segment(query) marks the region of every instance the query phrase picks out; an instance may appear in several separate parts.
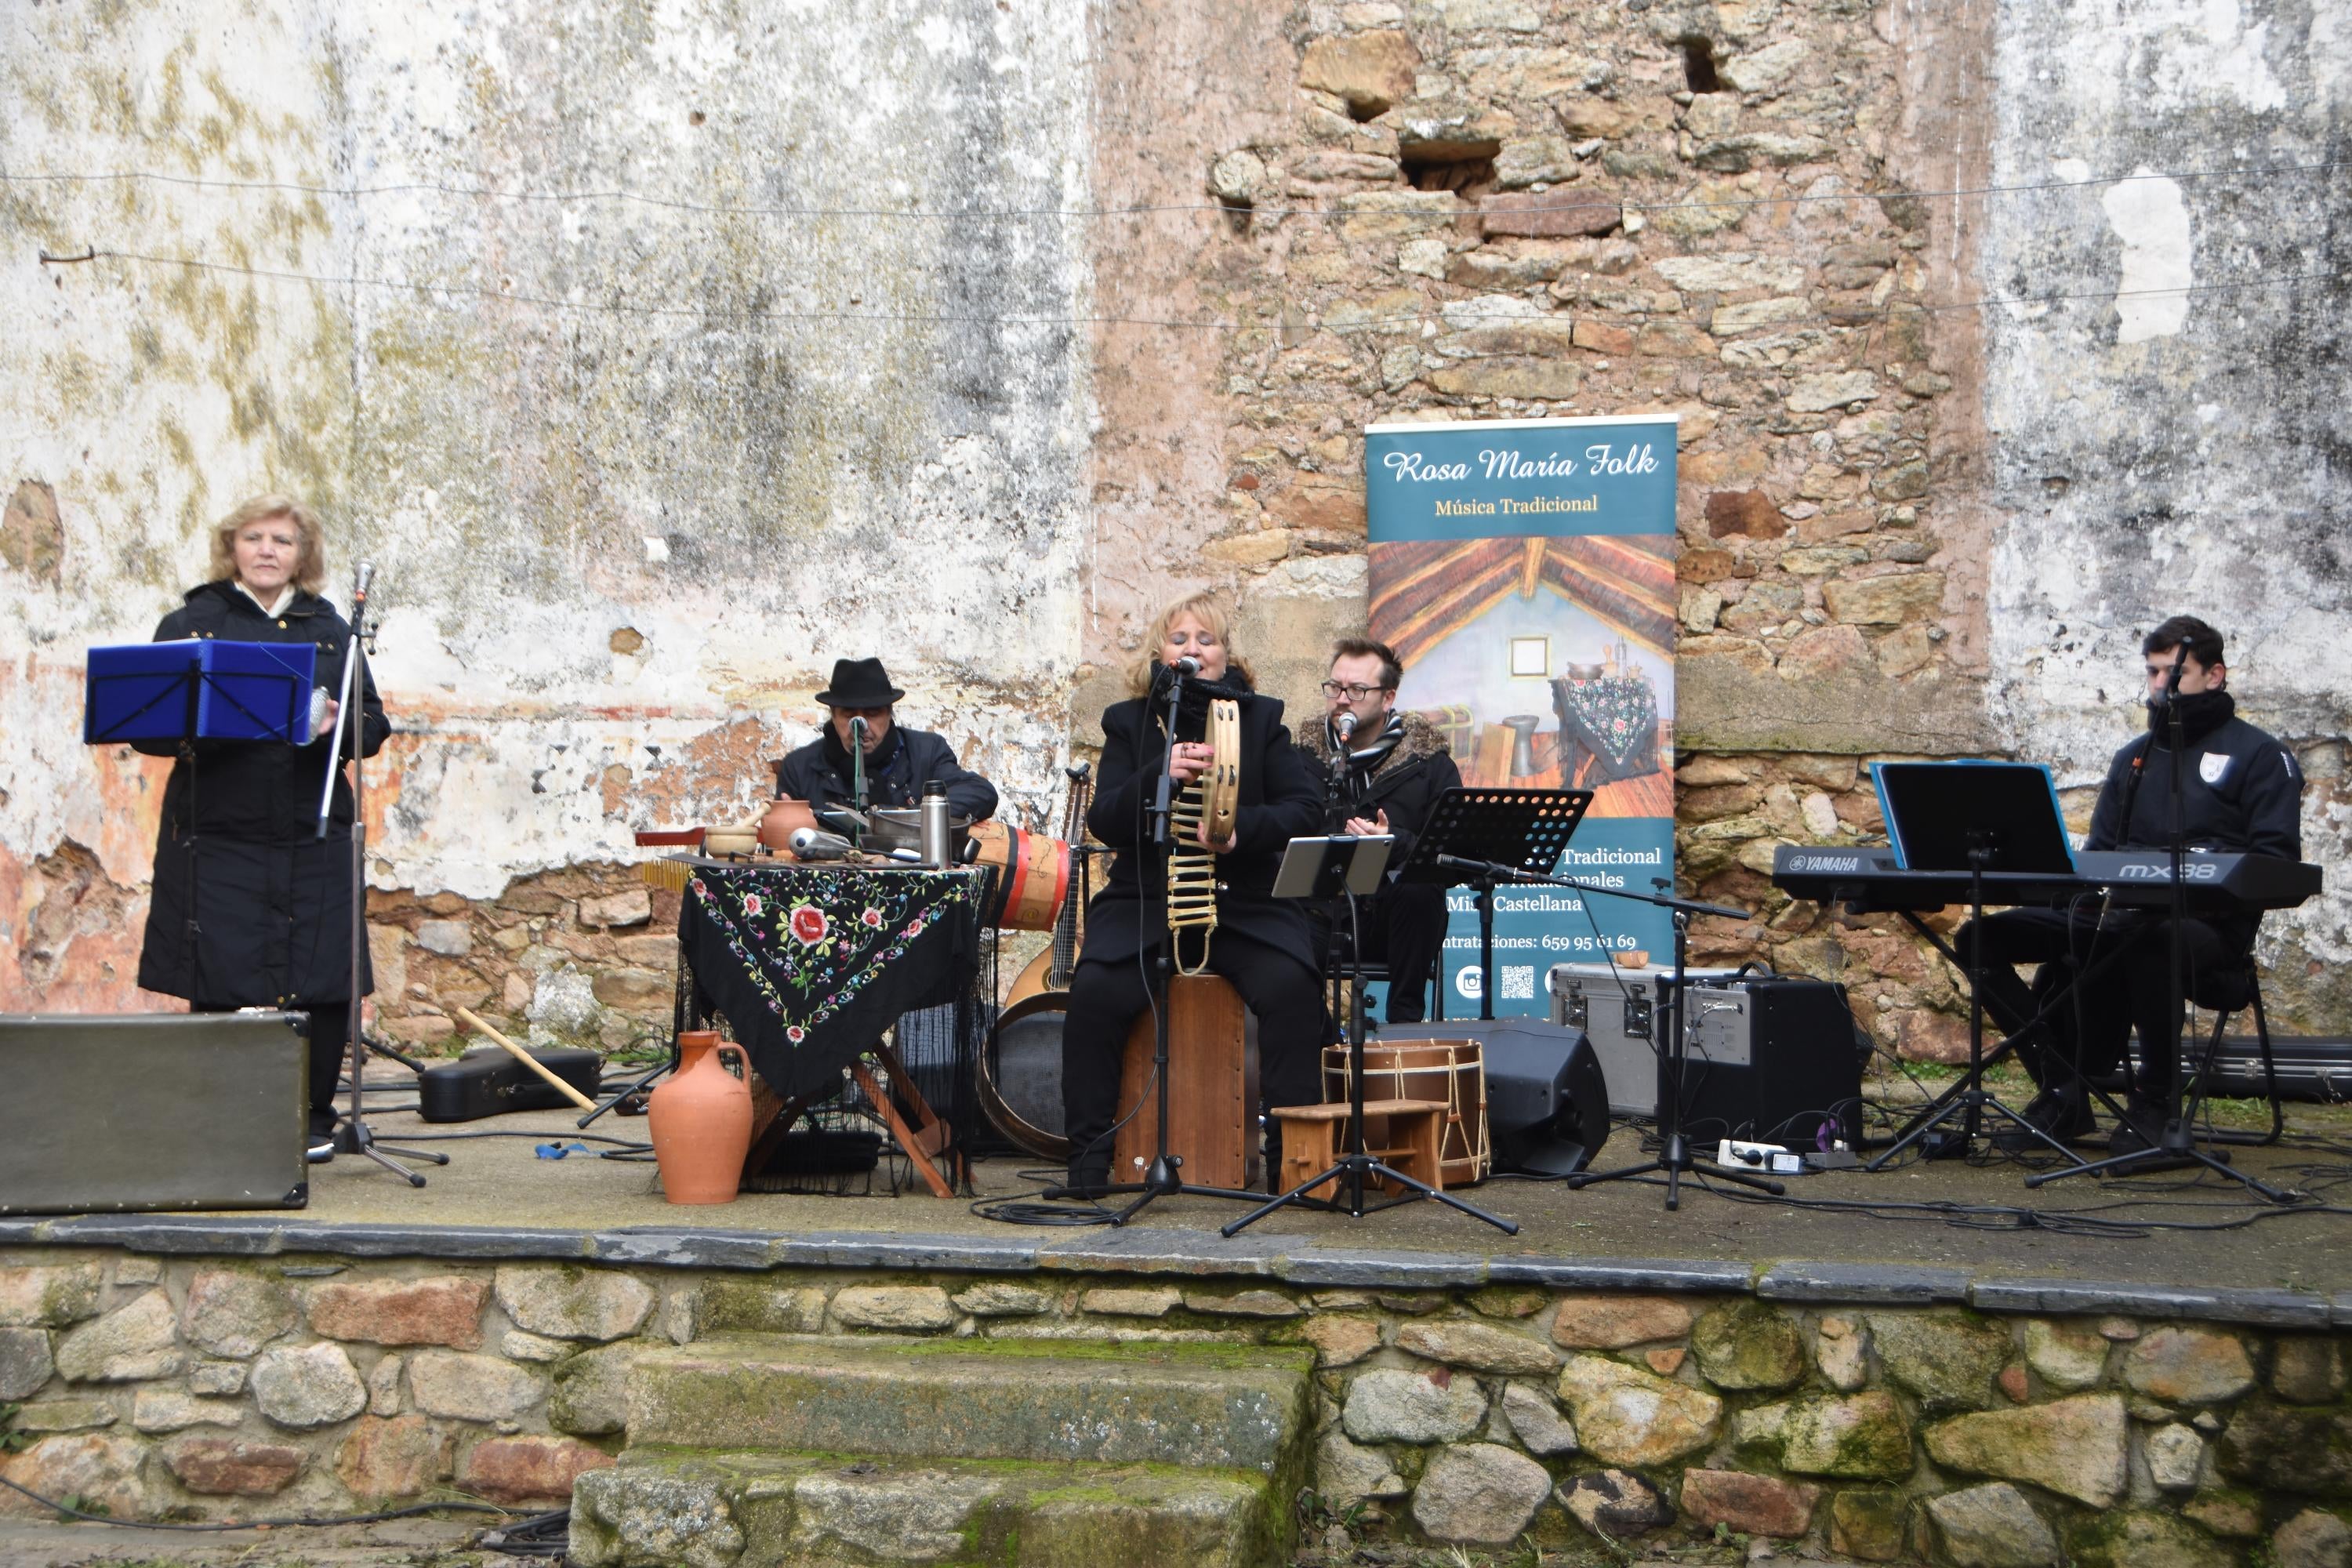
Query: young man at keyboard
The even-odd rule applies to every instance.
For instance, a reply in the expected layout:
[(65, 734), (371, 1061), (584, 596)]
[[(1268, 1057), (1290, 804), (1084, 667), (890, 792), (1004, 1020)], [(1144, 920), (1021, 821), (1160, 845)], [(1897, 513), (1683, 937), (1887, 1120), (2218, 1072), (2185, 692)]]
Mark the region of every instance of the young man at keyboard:
[[(2079, 1138), (2094, 1126), (2084, 1078), (2107, 1078), (2123, 1063), (2128, 1034), (2137, 1029), (2141, 1043), (2139, 1076), (2127, 1086), (2127, 1120), (2110, 1139), (2115, 1153), (2150, 1146), (2161, 1132), (2172, 1101), (2183, 1021), (2172, 999), (2170, 918), (2164, 909), (2107, 909), (2093, 896), (2056, 909), (2018, 909), (1986, 916), (1980, 984), (1988, 1014), (2013, 1037), (2017, 1054), (2042, 1089), (2022, 1115), (2061, 1142)], [(2170, 848), (2173, 770), (2167, 689), (2179, 659), (2177, 695), (2184, 742), (2179, 768), (2185, 847), (2300, 858), (2301, 770), (2280, 741), (2236, 716), (2221, 634), (2197, 616), (2176, 616), (2149, 632), (2142, 643), (2149, 711), (2148, 730), (2116, 751), (2095, 804), (2084, 849)], [(2193, 915), (2182, 923), (2186, 994), (2200, 1006), (2234, 1009), (2250, 996), (2257, 912)], [(1995, 1139), (2004, 1148), (2039, 1146), (2029, 1134), (2016, 1129)], [(2053, 997), (2050, 1017), (2022, 1035), (2016, 1033)], [(2026, 962), (2042, 965), (2030, 987), (2011, 967)], [(1964, 926), (1955, 951), (1968, 952), (1970, 934)]]

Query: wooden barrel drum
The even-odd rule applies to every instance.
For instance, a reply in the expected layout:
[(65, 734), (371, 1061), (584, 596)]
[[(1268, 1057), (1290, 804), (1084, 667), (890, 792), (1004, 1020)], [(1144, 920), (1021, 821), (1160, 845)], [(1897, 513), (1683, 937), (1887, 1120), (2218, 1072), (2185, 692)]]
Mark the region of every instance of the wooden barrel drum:
[[(1492, 1170), (1481, 1042), (1467, 1039), (1385, 1043), (1370, 1040), (1365, 1047), (1366, 1100), (1442, 1101), (1447, 1108), (1440, 1152), (1444, 1187), (1450, 1190), (1481, 1182)], [(1327, 1102), (1337, 1103), (1349, 1100), (1347, 1047), (1335, 1045), (1324, 1048), (1324, 1095)]]
[(971, 836), (979, 847), (974, 863), (994, 868), (997, 874), (988, 907), (982, 912), (984, 923), (995, 928), (1031, 931), (1053, 931), (1071, 883), (1072, 856), (1068, 843), (991, 819), (973, 826)]

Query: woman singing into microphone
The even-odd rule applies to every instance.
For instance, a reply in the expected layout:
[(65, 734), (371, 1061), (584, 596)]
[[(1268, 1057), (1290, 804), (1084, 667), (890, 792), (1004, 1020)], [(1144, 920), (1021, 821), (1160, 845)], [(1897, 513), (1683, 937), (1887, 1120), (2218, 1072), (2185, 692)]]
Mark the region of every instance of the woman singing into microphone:
[(1177, 601), (1159, 614), (1129, 685), (1134, 696), (1106, 710), (1098, 784), (1087, 823), (1095, 838), (1118, 851), (1104, 888), (1092, 900), (1065, 1021), (1063, 1087), (1066, 1131), (1070, 1141), (1069, 1186), (1080, 1194), (1097, 1194), (1109, 1182), (1115, 1121), (1135, 1108), (1118, 1105), (1122, 1048), (1133, 1022), (1149, 1005), (1150, 978), (1166, 931), (1165, 866), (1147, 823), (1165, 751), (1165, 683), (1180, 660), (1195, 660), (1198, 673), (1186, 678), (1169, 777), (1178, 789), (1198, 778), (1213, 760), (1204, 734), (1210, 700), (1234, 699), (1240, 709), (1239, 804), (1233, 837), (1222, 845), (1202, 838), (1218, 857), (1217, 925), (1209, 949), (1209, 969), (1231, 981), (1258, 1021), (1262, 1089), (1269, 1105), (1309, 1104), (1321, 1099), (1318, 1058), (1326, 1028), (1307, 921), (1294, 900), (1273, 899), (1270, 891), (1288, 839), (1318, 831), (1322, 793), (1282, 725), (1283, 703), (1255, 692), (1246, 666), (1229, 652), (1227, 616), (1205, 593)]
[[(314, 680), (329, 694), (309, 742), (191, 740), (135, 742), (142, 752), (178, 757), (165, 789), (138, 983), (144, 989), (185, 998), (198, 1013), (258, 1006), (309, 1013), (308, 1154), (314, 1163), (331, 1157), (337, 1081), (348, 1043), (348, 1015), (354, 980), (362, 996), (373, 989), (365, 948), (355, 977), (350, 959), (352, 790), (337, 778), (326, 837), (318, 837), (318, 812), (327, 776), (350, 626), (319, 592), (326, 574), (319, 521), (308, 505), (285, 495), (263, 495), (242, 503), (216, 526), (212, 542), (212, 580), (190, 590), (156, 629), (155, 641), (192, 638), (315, 645)], [(357, 721), (362, 754), (375, 755), (392, 731), (372, 680), (362, 689)]]

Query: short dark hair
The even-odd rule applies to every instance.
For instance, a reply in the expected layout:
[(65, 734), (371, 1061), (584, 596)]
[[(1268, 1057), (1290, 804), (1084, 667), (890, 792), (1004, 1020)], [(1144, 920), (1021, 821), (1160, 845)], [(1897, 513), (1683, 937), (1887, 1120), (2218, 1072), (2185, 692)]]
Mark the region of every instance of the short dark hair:
[(2221, 633), (2198, 616), (2180, 615), (2165, 620), (2147, 634), (2142, 642), (2142, 656), (2154, 655), (2177, 647), (2185, 646), (2189, 653), (2202, 668), (2225, 664), (2223, 637)]
[(1395, 690), (1402, 679), (1402, 665), (1392, 648), (1379, 641), (1358, 638), (1345, 638), (1334, 643), (1330, 662), (1345, 658), (1376, 657), (1381, 660), (1380, 685), (1383, 690)]

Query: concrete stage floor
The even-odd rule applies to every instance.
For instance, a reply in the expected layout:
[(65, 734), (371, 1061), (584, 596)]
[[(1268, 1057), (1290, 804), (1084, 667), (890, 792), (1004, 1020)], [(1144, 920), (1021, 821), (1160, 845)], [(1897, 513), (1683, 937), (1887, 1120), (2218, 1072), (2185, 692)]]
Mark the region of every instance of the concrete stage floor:
[[(2217, 1175), (2178, 1173), (2024, 1187), (2031, 1166), (2012, 1159), (1917, 1163), (1875, 1174), (1841, 1173), (1787, 1179), (1791, 1203), (1748, 1201), (1686, 1181), (1680, 1212), (1666, 1213), (1661, 1186), (1629, 1182), (1572, 1191), (1557, 1183), (1496, 1178), (1461, 1195), (1521, 1226), (1515, 1237), (1426, 1201), (1362, 1218), (1291, 1208), (1226, 1241), (1216, 1231), (1244, 1210), (1205, 1195), (1157, 1201), (1129, 1227), (1025, 1227), (991, 1219), (920, 1190), (858, 1197), (747, 1194), (730, 1205), (684, 1208), (663, 1200), (651, 1163), (536, 1156), (536, 1144), (581, 1137), (567, 1112), (524, 1113), (468, 1124), (428, 1126), (404, 1111), (373, 1119), (385, 1143), (409, 1137), (453, 1157), (420, 1191), (353, 1155), (314, 1169), (308, 1210), (0, 1221), (0, 1244), (113, 1242), (168, 1251), (355, 1252), (374, 1256), (547, 1257), (739, 1268), (799, 1265), (1004, 1271), (1108, 1269), (1256, 1274), (1307, 1284), (1450, 1285), (1509, 1280), (1580, 1287), (1743, 1290), (1790, 1300), (1957, 1300), (2016, 1310), (2127, 1310), (2311, 1327), (2352, 1324), (2352, 1210), (2329, 1207), (2352, 1178), (2352, 1142), (2343, 1109), (2296, 1106), (2283, 1147), (2231, 1149), (2238, 1168), (2315, 1195), (2299, 1212), (2276, 1210)], [(1034, 1192), (1044, 1162), (1001, 1155), (976, 1163), (978, 1198)], [(1595, 1169), (1639, 1161), (1638, 1134), (1620, 1128)], [(606, 1116), (592, 1133), (640, 1142), (646, 1121)]]

